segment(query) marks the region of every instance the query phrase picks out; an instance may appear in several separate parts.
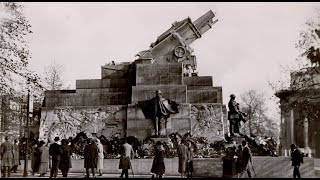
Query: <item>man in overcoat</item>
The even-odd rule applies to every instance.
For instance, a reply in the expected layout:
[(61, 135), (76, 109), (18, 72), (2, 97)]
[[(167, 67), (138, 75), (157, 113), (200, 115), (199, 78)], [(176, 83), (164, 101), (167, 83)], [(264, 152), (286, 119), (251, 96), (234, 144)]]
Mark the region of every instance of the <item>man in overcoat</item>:
[(295, 144), (292, 144), (291, 147), (291, 156), (292, 166), (294, 167), (293, 172), (293, 177), (296, 178), (296, 177), (301, 178), (301, 177), (300, 173), (299, 168), (301, 164), (302, 162), (303, 164), (303, 155), (301, 151), (297, 148)]
[(54, 143), (50, 145), (49, 149), (49, 153), (52, 158), (52, 162), (50, 174), (50, 178), (54, 177), (55, 178), (56, 178), (58, 173), (60, 162), (61, 155), (62, 153), (60, 145), (59, 146), (58, 142), (60, 139), (59, 137), (55, 137), (54, 140), (55, 141)]
[(98, 160), (98, 149), (96, 144), (93, 139), (89, 138), (88, 140), (87, 138), (87, 144), (84, 149), (84, 165), (86, 169), (86, 177), (89, 178), (90, 176), (89, 169), (91, 169), (92, 174), (94, 178), (96, 177), (95, 173), (96, 173), (97, 164)]
[(13, 165), (14, 158), (13, 151), (13, 143), (9, 141), (9, 137), (7, 136), (5, 137), (5, 141), (1, 146), (0, 151), (2, 162), (1, 161), (1, 166), (3, 169), (3, 177), (10, 177), (11, 168)]
[[(251, 150), (248, 146), (246, 141), (244, 139), (242, 142), (242, 146), (239, 146), (238, 150), (237, 151), (237, 157), (238, 155), (237, 164), (238, 167), (237, 167), (239, 174), (240, 172), (239, 177), (242, 177), (245, 171), (246, 171), (249, 178), (252, 178), (250, 165), (251, 164), (252, 166), (252, 155)], [(250, 160), (250, 164), (249, 163)]]
[(121, 156), (120, 155), (119, 169), (122, 169), (122, 172), (120, 176), (122, 179), (124, 174), (126, 179), (127, 177), (128, 179), (128, 169), (131, 169), (131, 160), (133, 156), (134, 152), (132, 147), (129, 143), (128, 145), (127, 139), (124, 139), (124, 143), (121, 148), (120, 150)]

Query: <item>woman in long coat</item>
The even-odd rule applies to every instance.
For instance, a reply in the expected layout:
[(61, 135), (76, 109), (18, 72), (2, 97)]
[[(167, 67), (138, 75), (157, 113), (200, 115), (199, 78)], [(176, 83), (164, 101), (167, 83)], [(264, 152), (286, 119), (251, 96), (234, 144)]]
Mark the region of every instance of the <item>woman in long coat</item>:
[(49, 152), (49, 148), (48, 146), (44, 146), (45, 142), (44, 141), (40, 141), (39, 145), (40, 159), (41, 162), (39, 167), (39, 171), (38, 171), (40, 175), (40, 177), (44, 177), (45, 173), (46, 174), (49, 167), (49, 159), (50, 157)]
[(34, 168), (33, 171), (33, 175), (36, 173), (38, 173), (41, 162), (41, 153), (39, 147), (40, 149), (38, 142), (37, 143), (37, 147), (35, 147), (35, 149), (33, 153), (34, 153), (34, 158), (35, 160), (33, 168)]
[[(159, 141), (157, 141), (154, 153), (153, 165), (152, 163), (151, 173), (157, 174), (156, 175), (160, 178), (162, 178), (165, 173), (165, 169), (164, 158), (165, 151), (163, 147), (161, 142)], [(155, 175), (152, 175), (152, 179), (154, 176)]]
[(104, 150), (103, 146), (100, 141), (99, 139), (96, 139), (97, 142), (98, 154), (97, 168), (99, 172), (99, 176), (102, 176), (103, 164), (104, 154)]
[[(10, 176), (11, 167), (13, 167), (13, 163), (14, 159), (13, 154), (13, 146), (12, 142), (8, 141), (9, 139), (9, 137), (7, 136), (5, 137), (5, 141), (1, 146), (1, 154), (2, 160), (1, 164), (4, 169), (3, 173), (3, 177), (11, 177)], [(6, 175), (7, 172), (7, 176)]]
[(37, 172), (38, 172), (41, 161), (40, 163), (40, 156), (39, 152), (38, 141), (34, 141), (33, 144), (32, 148), (31, 149), (31, 161), (32, 175), (33, 175)]
[(177, 152), (178, 154), (179, 163), (178, 172), (181, 173), (181, 178), (186, 177), (186, 173), (187, 157), (187, 147), (184, 145), (185, 141), (183, 140), (178, 142), (180, 143), (179, 144)]
[(20, 164), (19, 153), (19, 145), (17, 144), (18, 140), (16, 138), (14, 141), (13, 147), (14, 161), (13, 165), (12, 170), (14, 173), (17, 173), (17, 169)]
[(93, 140), (89, 138), (87, 141), (88, 144), (85, 146), (84, 151), (84, 166), (86, 169), (86, 177), (89, 178), (90, 176), (89, 169), (91, 169), (94, 178), (95, 176), (96, 178), (95, 174), (97, 166), (98, 156), (98, 150), (97, 146), (93, 141)]
[(67, 177), (69, 170), (72, 166), (71, 165), (71, 161), (70, 157), (72, 153), (71, 147), (69, 146), (67, 141), (66, 139), (62, 139), (61, 144), (61, 152), (59, 168), (61, 170), (63, 177)]

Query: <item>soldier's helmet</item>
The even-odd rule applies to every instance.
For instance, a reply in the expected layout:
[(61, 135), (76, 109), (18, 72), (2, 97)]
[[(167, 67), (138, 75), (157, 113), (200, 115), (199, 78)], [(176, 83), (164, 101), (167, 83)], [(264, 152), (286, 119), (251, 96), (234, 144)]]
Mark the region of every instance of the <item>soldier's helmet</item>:
[(231, 98), (235, 98), (236, 96), (233, 94), (230, 95)]
[(161, 90), (156, 90), (156, 92), (154, 93), (158, 94), (162, 94)]

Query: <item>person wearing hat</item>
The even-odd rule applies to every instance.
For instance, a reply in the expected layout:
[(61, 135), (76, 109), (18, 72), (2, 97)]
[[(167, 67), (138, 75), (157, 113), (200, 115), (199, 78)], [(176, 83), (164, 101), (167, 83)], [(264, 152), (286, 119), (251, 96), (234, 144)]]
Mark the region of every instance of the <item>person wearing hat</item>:
[(164, 98), (163, 99), (161, 90), (156, 90), (155, 94), (157, 95), (153, 98), (148, 100), (143, 101), (139, 101), (136, 103), (141, 109), (146, 119), (152, 119), (154, 122), (155, 137), (159, 137), (162, 129), (162, 125), (161, 127), (162, 122), (166, 122), (167, 118), (171, 115), (169, 114), (174, 114), (179, 113), (178, 108), (178, 103), (169, 99)]
[(293, 178), (297, 178), (295, 177), (301, 178), (301, 177), (300, 173), (299, 168), (301, 164), (302, 162), (303, 164), (303, 153), (297, 148), (295, 144), (292, 144), (291, 147), (291, 156), (292, 166), (294, 167), (293, 172)]
[(59, 137), (55, 137), (54, 139), (54, 143), (50, 145), (49, 149), (49, 153), (52, 157), (52, 162), (50, 174), (50, 178), (54, 177), (55, 178), (57, 177), (60, 161), (60, 157), (62, 153), (60, 146), (58, 143), (58, 142), (60, 139)]
[(47, 172), (47, 170), (49, 166), (49, 164), (48, 166), (50, 156), (49, 155), (49, 147), (45, 146), (45, 143), (42, 139), (39, 143), (40, 161), (41, 162), (39, 168), (38, 172), (40, 175), (40, 177), (44, 177)]
[(1, 177), (10, 177), (11, 168), (13, 165), (14, 156), (13, 153), (13, 143), (10, 141), (8, 136), (5, 136), (5, 142), (1, 144), (0, 152), (2, 161), (1, 163), (1, 167), (3, 171), (3, 176)]
[(14, 166), (11, 168), (12, 172), (17, 173), (17, 169), (20, 164), (19, 155), (19, 151), (18, 140), (16, 139), (15, 138), (13, 146), (14, 160)]
[(248, 177), (251, 178), (252, 178), (252, 175), (250, 166), (249, 161), (250, 161), (252, 167), (252, 156), (251, 149), (248, 147), (247, 142), (248, 141), (243, 140), (242, 142), (242, 146), (239, 145), (238, 150), (237, 148), (237, 153), (236, 153), (238, 158), (237, 159), (237, 168), (238, 176), (239, 178), (243, 177), (244, 172), (247, 172)]

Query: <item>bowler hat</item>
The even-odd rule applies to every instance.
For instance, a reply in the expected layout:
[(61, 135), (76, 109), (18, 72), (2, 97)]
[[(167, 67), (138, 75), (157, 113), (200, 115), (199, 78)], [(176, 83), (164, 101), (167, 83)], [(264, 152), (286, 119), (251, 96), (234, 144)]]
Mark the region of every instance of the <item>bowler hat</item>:
[(55, 141), (59, 141), (61, 139), (59, 137), (55, 137), (54, 140)]
[(230, 95), (231, 98), (235, 98), (236, 96), (233, 94)]
[(161, 90), (156, 90), (156, 94), (162, 94)]

